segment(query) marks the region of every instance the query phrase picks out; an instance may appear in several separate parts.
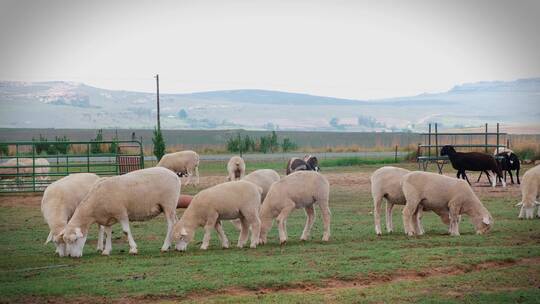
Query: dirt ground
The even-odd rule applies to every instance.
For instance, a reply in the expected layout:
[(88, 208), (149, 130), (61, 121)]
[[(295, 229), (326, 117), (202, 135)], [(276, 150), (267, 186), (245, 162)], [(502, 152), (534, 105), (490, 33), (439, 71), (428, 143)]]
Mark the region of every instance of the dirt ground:
[[(337, 187), (348, 190), (352, 190), (362, 192), (369, 192), (371, 187), (370, 178), (371, 172), (347, 172), (343, 173), (324, 173), (330, 183), (331, 187)], [(487, 197), (506, 197), (504, 196), (520, 197), (521, 192), (518, 184), (514, 184), (508, 183), (505, 189), (499, 184), (494, 188), (490, 185), (484, 177), (479, 183), (472, 182), (472, 186), (475, 192), (480, 198)], [(41, 203), (42, 193), (34, 194), (0, 195), (0, 206), (40, 206)], [(199, 189), (207, 188), (226, 181), (226, 176), (212, 175), (210, 176), (200, 176), (200, 185), (196, 188), (187, 185), (184, 190), (189, 193), (195, 192)], [(469, 174), (470, 181), (476, 181), (478, 174)], [(445, 174), (448, 176), (455, 176), (452, 174)]]

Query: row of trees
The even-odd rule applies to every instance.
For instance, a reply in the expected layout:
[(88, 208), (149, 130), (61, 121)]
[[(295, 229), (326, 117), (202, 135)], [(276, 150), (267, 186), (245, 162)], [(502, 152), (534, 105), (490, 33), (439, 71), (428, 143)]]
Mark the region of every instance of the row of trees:
[(261, 137), (257, 139), (253, 138), (246, 134), (243, 138), (238, 132), (237, 136), (227, 139), (227, 151), (232, 152), (252, 152), (273, 153), (279, 151), (280, 149), (284, 152), (292, 151), (298, 148), (297, 144), (292, 141), (288, 138), (284, 138), (279, 144), (276, 132), (272, 130), (272, 133)]
[[(49, 142), (48, 139), (40, 134), (38, 139), (32, 137), (32, 140), (35, 144), (36, 154), (42, 154), (44, 153), (50, 155), (62, 154), (66, 154), (69, 152), (72, 145), (69, 138), (65, 135), (61, 137), (55, 136), (54, 142)], [(107, 153), (116, 153), (118, 149), (119, 145), (117, 135), (113, 138), (111, 143), (103, 143), (103, 130), (99, 129), (96, 134), (95, 138), (91, 140), (90, 149), (90, 153), (94, 154)], [(4, 152), (2, 149), (2, 154)], [(6, 150), (5, 154), (7, 154)]]

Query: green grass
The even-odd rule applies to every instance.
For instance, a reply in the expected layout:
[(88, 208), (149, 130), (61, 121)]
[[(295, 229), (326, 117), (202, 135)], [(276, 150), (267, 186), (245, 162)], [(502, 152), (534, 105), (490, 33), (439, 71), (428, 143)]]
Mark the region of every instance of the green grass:
[[(203, 234), (200, 229), (187, 252), (159, 253), (165, 233), (165, 222), (162, 216), (147, 222), (130, 224), (139, 249), (139, 256), (129, 256), (128, 245), (118, 225), (114, 226), (113, 251), (111, 257), (102, 257), (95, 250), (97, 229), (92, 227), (83, 257), (79, 260), (55, 257), (52, 244), (43, 245), (48, 232), (37, 206), (0, 207), (0, 293), (3, 301), (11, 301), (61, 298), (65, 301), (89, 297), (96, 299), (151, 296), (160, 299), (190, 299), (232, 303), (243, 302), (420, 302), (532, 302), (539, 297), (540, 268), (538, 263), (529, 266), (521, 264), (499, 269), (495, 268), (442, 277), (428, 277), (419, 281), (407, 280), (377, 284), (364, 288), (342, 288), (318, 292), (317, 287), (325, 287), (325, 280), (364, 281), (374, 277), (383, 277), (401, 271), (429, 270), (435, 267), (455, 267), (472, 270), (471, 265), (492, 261), (518, 261), (522, 258), (540, 257), (540, 220), (521, 221), (517, 219), (516, 198), (507, 193), (501, 197), (483, 196), (482, 200), (495, 218), (495, 226), (491, 233), (484, 236), (477, 236), (466, 216), (460, 226), (461, 237), (451, 237), (446, 234), (446, 227), (431, 213), (424, 216), (425, 236), (408, 238), (403, 233), (400, 213), (401, 207), (394, 211), (395, 233), (378, 237), (374, 234), (369, 191), (354, 187), (332, 187), (331, 195), (332, 221), (332, 237), (329, 243), (321, 243), (322, 223), (318, 212), (310, 242), (298, 241), (306, 218), (301, 210), (294, 211), (288, 221), (289, 240), (285, 247), (279, 246), (276, 226), (271, 230), (268, 244), (255, 249), (220, 249), (217, 235), (213, 234), (210, 250), (204, 251), (198, 249)], [(230, 295), (221, 291), (233, 287), (247, 290), (292, 288), (306, 285), (315, 286), (313, 291), (278, 292), (262, 294)], [(327, 168), (324, 172), (369, 172), (381, 165)], [(233, 245), (239, 235), (227, 221), (224, 228)], [(204, 299), (195, 297), (202, 293), (216, 294)], [(212, 164), (207, 164), (204, 173), (212, 172)], [(215, 167), (216, 172), (224, 172), (222, 168)], [(258, 165), (249, 163), (252, 169)]]

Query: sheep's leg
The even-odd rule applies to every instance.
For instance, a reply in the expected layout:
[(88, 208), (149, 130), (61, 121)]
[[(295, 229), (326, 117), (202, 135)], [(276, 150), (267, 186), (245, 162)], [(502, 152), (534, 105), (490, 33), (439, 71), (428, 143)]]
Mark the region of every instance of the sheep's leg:
[(217, 221), (218, 221), (218, 214), (216, 213), (214, 214), (209, 216), (205, 225), (204, 228), (205, 231), (202, 243), (200, 249), (205, 250), (208, 248), (211, 237), (211, 233), (215, 226)]
[(287, 239), (286, 222), (286, 220), (290, 213), (295, 207), (295, 203), (294, 202), (289, 200), (285, 208), (282, 209), (280, 213), (276, 219), (278, 224), (278, 228), (280, 241), (280, 245), (286, 243)]
[(237, 244), (238, 249), (239, 248), (243, 248), (248, 238), (249, 234), (249, 224), (246, 218), (245, 217), (241, 217), (243, 218), (240, 218), (241, 226), (239, 237)]
[(103, 251), (102, 250), (102, 255), (110, 255), (110, 253), (112, 249), (112, 226), (106, 226), (104, 227), (105, 239), (105, 247)]
[(479, 176), (478, 177), (477, 181), (475, 182), (478, 183), (480, 181), (482, 174), (484, 171), (481, 171)]
[[(514, 181), (513, 176), (511, 170), (508, 170), (508, 174), (510, 177), (511, 183), (514, 184)], [(505, 172), (505, 181), (506, 179), (506, 170)]]
[[(258, 211), (257, 210), (253, 210), (253, 212), (246, 212), (244, 213), (244, 217), (243, 219), (245, 223), (245, 227), (242, 228), (246, 230), (250, 229), (251, 227), (251, 239), (250, 248), (256, 248), (256, 247), (259, 242), (260, 233), (261, 229), (261, 222), (258, 215)], [(247, 237), (246, 235), (246, 239), (247, 241)]]
[[(306, 207), (305, 209), (306, 217), (307, 215), (305, 226), (302, 234), (300, 240), (305, 241), (309, 238), (310, 232), (312, 228), (314, 222), (315, 216), (315, 211), (312, 204), (312, 206)], [(379, 224), (379, 232), (380, 230), (380, 222)]]
[(423, 213), (423, 211), (422, 206), (419, 205), (415, 214), (414, 213), (415, 225), (415, 234), (418, 235), (422, 235), (424, 234), (424, 230), (422, 225), (421, 220)]
[(186, 170), (187, 174), (186, 173), (187, 177), (186, 184), (187, 185), (191, 184), (191, 180), (193, 172), (191, 171), (193, 170), (188, 169)]
[(459, 230), (459, 220), (460, 222), (459, 207), (455, 204), (449, 201), (449, 222), (450, 220), (449, 231), (450, 235), (454, 236), (458, 236), (460, 235)]
[(130, 248), (129, 253), (132, 254), (136, 254), (138, 253), (137, 246), (133, 238), (131, 231), (130, 232), (129, 219), (126, 217), (119, 220), (119, 221), (122, 227), (123, 232), (127, 235), (128, 240)]
[(176, 221), (176, 214), (175, 210), (166, 210), (164, 212), (167, 222), (167, 231), (163, 246), (162, 245), (161, 252), (166, 252), (170, 248), (172, 241), (172, 232), (174, 225)]
[(97, 250), (98, 252), (102, 252), (104, 248), (104, 230), (105, 230), (104, 226), (98, 225), (99, 229), (98, 236), (97, 246)]
[[(377, 235), (381, 235), (382, 234), (380, 220), (381, 216), (381, 212), (382, 196), (381, 196), (377, 194), (373, 196), (373, 204), (374, 206), (373, 211), (374, 219), (375, 231)], [(307, 214), (307, 210), (306, 208), (306, 212)]]
[(468, 183), (470, 186), (471, 184), (469, 180), (468, 177), (463, 169), (462, 174), (464, 178)]
[(392, 212), (394, 205), (394, 204), (387, 201), (386, 206), (386, 226), (388, 234), (393, 232), (393, 217)]
[(489, 172), (485, 171), (483, 172), (485, 172), (488, 179), (488, 181), (491, 185), (491, 182), (492, 184)]
[(331, 212), (328, 205), (328, 200), (324, 200), (326, 201), (320, 201), (319, 204), (321, 211), (322, 218), (323, 222), (323, 228), (324, 230), (322, 240), (326, 242), (329, 241), (330, 235), (331, 214)]
[(197, 165), (194, 170), (195, 181), (194, 184), (197, 185), (199, 184), (199, 174), (198, 165)]
[(519, 173), (519, 169), (520, 171), (519, 167), (517, 170), (516, 168), (516, 174), (517, 184), (520, 184)]
[(402, 213), (403, 217), (403, 221), (405, 233), (410, 236), (413, 236), (415, 233), (415, 228), (413, 222), (413, 218), (419, 205), (420, 200), (411, 200), (408, 198), (407, 202), (404, 208)]
[(222, 248), (229, 248), (229, 241), (223, 229), (221, 221), (216, 221), (215, 228), (217, 232), (222, 245)]

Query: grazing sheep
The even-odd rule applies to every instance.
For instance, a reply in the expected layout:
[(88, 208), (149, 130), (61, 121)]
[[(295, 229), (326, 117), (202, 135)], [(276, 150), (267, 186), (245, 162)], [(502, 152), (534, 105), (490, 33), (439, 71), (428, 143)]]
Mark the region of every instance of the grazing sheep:
[[(402, 177), (411, 172), (408, 170), (390, 166), (386, 166), (376, 170), (371, 176), (371, 193), (373, 198), (374, 206), (373, 212), (374, 216), (375, 230), (377, 235), (382, 235), (380, 220), (382, 202), (383, 198), (386, 200), (386, 224), (387, 232), (389, 233), (393, 232), (392, 211), (394, 204), (405, 205), (406, 201), (401, 188), (401, 181)], [(423, 230), (420, 223), (420, 218), (417, 219), (416, 234), (423, 234)], [(419, 212), (419, 218), (421, 215)]]
[[(261, 201), (261, 205), (264, 200), (272, 184), (280, 180), (280, 176), (275, 170), (269, 169), (261, 169), (253, 172), (245, 176), (243, 180), (251, 182), (262, 188)], [(241, 230), (241, 224), (240, 220), (236, 219), (231, 221), (237, 230)]]
[[(30, 177), (33, 172), (33, 166), (35, 165), (35, 172), (36, 179), (41, 180), (48, 180), (49, 178), (48, 174), (50, 170), (50, 164), (48, 160), (43, 158), (39, 158), (35, 159), (35, 163), (31, 158), (12, 158), (5, 162), (0, 164), (0, 179), (12, 179), (17, 177), (17, 173), (23, 177)], [(20, 168), (13, 168), (18, 167)]]
[(199, 184), (199, 173), (198, 169), (199, 163), (199, 156), (196, 152), (189, 150), (165, 154), (161, 159), (157, 165), (157, 167), (163, 167), (169, 169), (174, 172), (180, 177), (187, 176), (186, 185), (190, 184), (192, 176), (195, 176), (195, 185)]
[[(521, 206), (520, 212), (518, 216), (521, 219), (532, 219), (534, 216), (534, 210), (536, 205), (540, 205), (540, 203), (536, 200), (540, 198), (540, 165), (532, 168), (525, 172), (523, 176), (523, 182), (521, 185), (522, 201), (515, 206)], [(537, 216), (540, 217), (540, 209), (539, 207)]]
[(240, 180), (244, 177), (245, 173), (246, 167), (244, 160), (239, 156), (232, 156), (228, 162), (227, 167), (228, 175), (227, 180), (230, 181)]
[[(96, 174), (90, 173), (79, 173), (69, 175), (58, 180), (49, 185), (44, 192), (41, 204), (41, 211), (46, 222), (50, 228), (50, 232), (45, 243), (46, 244), (53, 240), (56, 248), (56, 252), (62, 257), (66, 255), (66, 245), (62, 239), (61, 234), (79, 204), (83, 199), (94, 184), (100, 178)], [(98, 245), (98, 250), (102, 250), (103, 246), (102, 233), (104, 229), (100, 229)]]
[(331, 213), (329, 207), (329, 184), (327, 179), (322, 175), (313, 171), (297, 171), (281, 179), (280, 181), (273, 183), (262, 205), (260, 213), (262, 224), (260, 236), (260, 243), (267, 243), (267, 234), (272, 226), (273, 219), (277, 218), (280, 242), (283, 245), (287, 240), (286, 221), (291, 211), (295, 209), (304, 208), (307, 216), (306, 223), (300, 240), (307, 240), (314, 222), (315, 216), (314, 204), (318, 203), (322, 213), (324, 229), (322, 241), (328, 241), (330, 236), (330, 229)]
[(493, 180), (492, 185), (494, 188), (496, 185), (496, 179), (499, 179), (505, 188), (506, 184), (502, 177), (502, 172), (494, 157), (487, 154), (476, 152), (470, 152), (466, 153), (460, 152), (456, 152), (453, 146), (449, 145), (446, 145), (442, 147), (440, 154), (442, 156), (448, 156), (453, 168), (457, 170), (457, 178), (463, 178), (471, 185), (465, 172), (466, 170), (475, 171), (493, 171), (497, 178)]
[(459, 235), (459, 222), (461, 214), (466, 214), (471, 217), (471, 220), (476, 229), (477, 234), (482, 234), (489, 231), (493, 223), (492, 217), (489, 212), (474, 193), (471, 188), (465, 181), (433, 173), (425, 172), (411, 172), (403, 177), (402, 182), (402, 187), (404, 195), (406, 199), (406, 204), (403, 210), (403, 221), (406, 234), (411, 236), (415, 234), (414, 221), (414, 217), (421, 207), (425, 211), (432, 211), (444, 213), (448, 213), (449, 219), (449, 233), (452, 235)]
[(173, 231), (174, 240), (176, 241), (176, 249), (180, 251), (185, 251), (188, 245), (192, 240), (196, 229), (203, 226), (205, 231), (202, 244), (200, 248), (205, 251), (208, 248), (212, 230), (216, 228), (223, 248), (229, 248), (229, 242), (224, 232), (221, 224), (221, 220), (225, 220), (240, 219), (242, 227), (237, 245), (241, 249), (247, 240), (250, 227), (252, 231), (250, 248), (255, 248), (259, 240), (260, 224), (259, 214), (260, 198), (262, 191), (261, 187), (246, 181), (232, 181), (217, 185), (199, 192), (193, 198), (191, 202), (181, 218), (175, 225)]
[(286, 169), (286, 175), (288, 175), (292, 173), (292, 172), (306, 170), (311, 171), (315, 171), (319, 172), (320, 170), (317, 157), (310, 155), (305, 155), (303, 159), (296, 158), (292, 158), (288, 161)]
[(280, 180), (280, 176), (275, 170), (269, 169), (259, 169), (261, 170), (256, 170), (249, 174), (244, 177), (243, 180), (251, 182), (255, 184), (263, 189), (261, 196), (261, 204), (265, 198), (272, 184)]
[(163, 212), (167, 221), (167, 234), (161, 250), (166, 251), (170, 248), (173, 225), (176, 221), (176, 208), (180, 195), (180, 181), (177, 175), (164, 168), (156, 167), (133, 171), (124, 175), (105, 178), (97, 182), (80, 204), (63, 232), (63, 238), (67, 245), (67, 252), (71, 257), (81, 257), (90, 225), (96, 222), (105, 227), (105, 232), (107, 236), (105, 248), (101, 254), (109, 255), (111, 251), (111, 235), (112, 225), (119, 222), (128, 238), (131, 254), (137, 254), (137, 247), (130, 230), (129, 221), (144, 221), (152, 218)]

